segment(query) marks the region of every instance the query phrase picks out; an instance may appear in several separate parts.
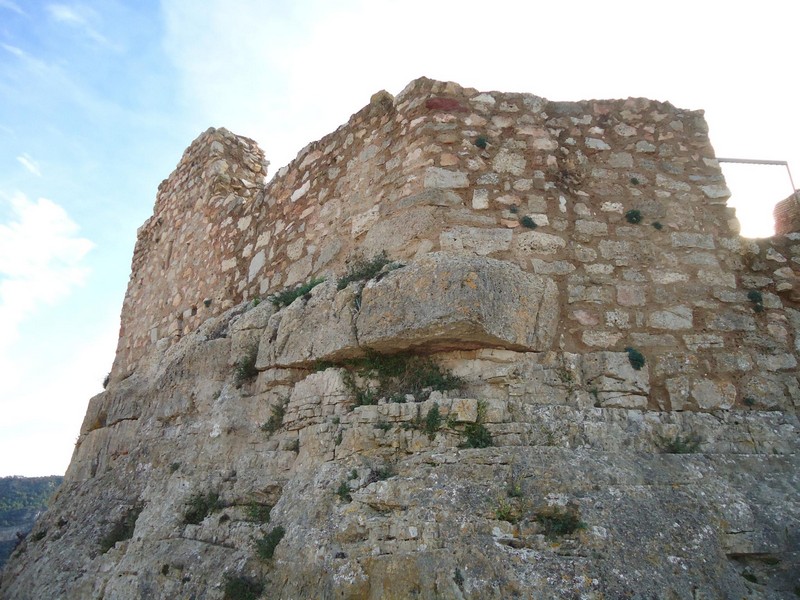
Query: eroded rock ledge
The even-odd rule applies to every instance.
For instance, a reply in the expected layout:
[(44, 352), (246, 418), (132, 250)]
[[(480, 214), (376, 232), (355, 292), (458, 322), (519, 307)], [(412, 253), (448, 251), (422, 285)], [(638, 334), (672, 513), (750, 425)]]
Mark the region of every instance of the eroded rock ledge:
[(313, 288), (307, 301), (300, 301), (270, 317), (261, 340), (256, 368), (261, 369), (280, 367), (307, 367), (316, 362), (340, 360), (363, 355), (365, 349), (386, 353), (414, 350), (426, 352), (456, 348), (502, 348), (510, 350), (541, 351), (550, 349), (555, 338), (558, 319), (557, 288), (549, 278), (524, 272), (514, 264), (481, 257), (465, 257), (434, 253), (387, 273), (378, 280), (355, 283), (340, 291), (334, 279)]

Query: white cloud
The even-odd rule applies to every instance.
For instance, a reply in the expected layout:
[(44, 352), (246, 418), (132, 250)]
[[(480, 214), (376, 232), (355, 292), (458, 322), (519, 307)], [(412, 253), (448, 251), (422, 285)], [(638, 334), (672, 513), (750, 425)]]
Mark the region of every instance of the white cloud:
[(21, 163), (30, 173), (40, 178), (42, 175), (40, 168), (37, 162), (32, 159), (28, 154), (24, 153), (21, 155), (16, 157), (17, 161)]
[(16, 14), (25, 15), (24, 11), (15, 3), (10, 0), (0, 0), (0, 8), (4, 8), (12, 11), (18, 13)]
[(8, 44), (2, 43), (4, 44), (0, 44), (6, 51), (20, 58), (22, 58), (26, 56), (25, 52), (19, 48)]
[[(105, 314), (99, 314), (92, 326), (87, 325), (86, 336), (80, 339), (43, 339), (39, 348), (16, 354), (0, 366), (4, 375), (0, 407), (3, 417), (0, 427), (0, 476), (19, 475), (32, 476), (63, 474), (68, 465), (89, 398), (102, 390), (102, 380), (111, 367), (119, 328), (119, 320), (116, 310), (110, 310)], [(5, 373), (13, 373), (17, 376), (11, 382)], [(45, 378), (42, 369), (47, 369)]]
[(88, 275), (88, 269), (82, 262), (93, 245), (91, 241), (78, 236), (78, 227), (70, 218), (62, 207), (47, 199), (31, 202), (23, 194), (16, 194), (7, 201), (13, 217), (6, 223), (0, 223), (0, 329), (3, 333), (0, 343), (0, 371), (10, 373), (2, 364), (6, 354), (17, 337), (20, 324), (44, 305), (52, 305), (67, 296), (74, 287), (83, 283)]
[(48, 4), (46, 9), (52, 19), (56, 21), (76, 28), (82, 31), (90, 39), (104, 46), (111, 46), (109, 40), (104, 36), (92, 25), (92, 21), (99, 20), (95, 12), (84, 6), (74, 7), (63, 4)]

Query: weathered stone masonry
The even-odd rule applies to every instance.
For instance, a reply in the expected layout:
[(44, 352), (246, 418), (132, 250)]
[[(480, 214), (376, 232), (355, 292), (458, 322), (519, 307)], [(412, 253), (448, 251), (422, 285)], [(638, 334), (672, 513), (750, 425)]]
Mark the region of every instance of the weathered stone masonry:
[[(341, 275), (351, 258), (385, 252), (398, 261), (437, 251), (472, 254), (509, 261), (556, 283), (562, 309), (554, 349), (575, 353), (636, 347), (652, 360), (651, 409), (713, 410), (764, 397), (763, 403), (789, 405), (800, 397), (795, 371), (800, 313), (792, 299), (800, 248), (796, 235), (757, 242), (739, 238), (734, 210), (725, 206), (729, 194), (709, 140), (703, 114), (648, 100), (553, 102), (528, 94), (481, 93), (452, 84), (419, 79), (394, 98), (382, 91), (338, 130), (307, 147), (266, 185), (266, 163), (257, 144), (221, 129), (206, 131), (189, 147), (175, 172), (160, 187), (153, 217), (140, 229), (113, 376), (121, 378), (135, 369), (137, 359), (158, 340), (173, 340), (244, 299), (259, 297), (314, 277)], [(762, 293), (761, 313), (747, 297), (750, 291)], [(625, 214), (638, 210), (642, 221), (632, 224)], [(537, 224), (534, 230), (520, 224), (524, 216)]]
[[(254, 143), (220, 129), (201, 134), (159, 191), (153, 217), (140, 229), (115, 366), (108, 387), (90, 401), (63, 486), (0, 575), (1, 599), (230, 599), (229, 582), (259, 584), (269, 598), (348, 598), (354, 600), (557, 598), (724, 598), (783, 599), (800, 589), (800, 471), (798, 460), (800, 232), (757, 241), (742, 239), (700, 114), (644, 99), (555, 103), (531, 95), (486, 93), (422, 79), (393, 99), (383, 92), (337, 131), (310, 146), (266, 185), (266, 161)], [(405, 388), (370, 398), (354, 388), (360, 371), (349, 360), (367, 351), (422, 354), (462, 381), (457, 389)], [(398, 262), (377, 275), (338, 288), (348, 262), (384, 251)], [(329, 278), (286, 307), (252, 301), (314, 277)], [(539, 516), (568, 513), (584, 527), (549, 535)], [(260, 550), (276, 531), (283, 535), (269, 560)], [(212, 503), (199, 522), (188, 511)], [(253, 369), (238, 368), (254, 355)]]

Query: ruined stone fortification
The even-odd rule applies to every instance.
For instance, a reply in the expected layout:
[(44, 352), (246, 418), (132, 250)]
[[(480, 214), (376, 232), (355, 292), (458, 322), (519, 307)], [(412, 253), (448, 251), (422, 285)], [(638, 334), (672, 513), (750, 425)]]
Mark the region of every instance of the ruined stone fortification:
[[(0, 585), (1, 598), (234, 598), (234, 585), (259, 584), (269, 598), (787, 598), (800, 591), (797, 356), (800, 351), (800, 233), (756, 241), (742, 239), (701, 113), (648, 100), (553, 102), (528, 94), (484, 93), (420, 78), (394, 98), (382, 92), (337, 131), (310, 145), (266, 184), (267, 163), (255, 143), (220, 129), (206, 131), (188, 148), (175, 172), (160, 186), (153, 216), (140, 228), (110, 386), (91, 400), (67, 477), (52, 507), (12, 558)], [(461, 383), (375, 392), (358, 366), (399, 352), (420, 372), (427, 356)], [(383, 251), (391, 262), (378, 274), (337, 286), (337, 278)], [(279, 311), (266, 297), (319, 277), (326, 280)]]

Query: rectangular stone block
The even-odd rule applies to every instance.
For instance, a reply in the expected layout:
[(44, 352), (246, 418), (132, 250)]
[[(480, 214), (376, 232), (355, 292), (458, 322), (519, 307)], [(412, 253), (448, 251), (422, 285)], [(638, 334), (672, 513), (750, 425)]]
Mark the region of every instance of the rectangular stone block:
[(368, 283), (362, 293), (362, 303), (356, 319), (357, 336), (361, 345), (383, 352), (396, 352), (412, 348), (429, 348), (448, 349), (456, 344), (461, 348), (497, 347), (513, 350), (548, 350), (555, 336), (558, 317), (558, 294), (556, 285), (550, 279), (525, 272), (509, 262), (477, 257), (454, 256), (434, 252), (401, 269), (392, 272), (379, 281)]

